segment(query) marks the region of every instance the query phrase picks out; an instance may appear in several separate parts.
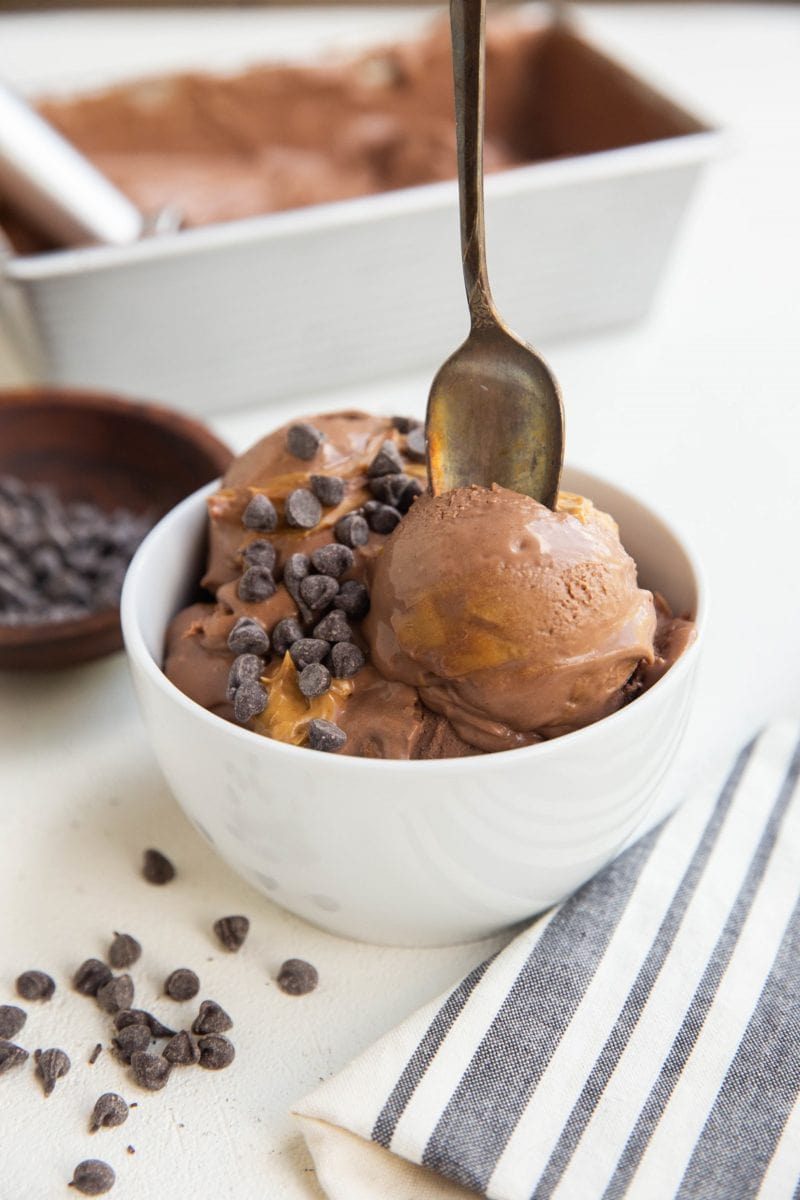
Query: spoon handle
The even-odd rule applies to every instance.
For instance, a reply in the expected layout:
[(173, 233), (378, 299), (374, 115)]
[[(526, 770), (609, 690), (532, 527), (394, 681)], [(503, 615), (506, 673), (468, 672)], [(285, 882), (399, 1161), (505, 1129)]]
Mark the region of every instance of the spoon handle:
[(483, 166), (485, 43), (485, 0), (450, 0), (450, 13), (456, 120), (457, 153), (463, 273), (473, 330), (494, 324), (497, 318), (490, 290), (486, 263), (483, 182)]

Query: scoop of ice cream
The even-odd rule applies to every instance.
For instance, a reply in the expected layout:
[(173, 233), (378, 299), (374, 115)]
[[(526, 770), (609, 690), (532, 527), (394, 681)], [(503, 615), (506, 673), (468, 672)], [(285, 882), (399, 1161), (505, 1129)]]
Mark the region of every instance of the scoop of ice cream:
[(374, 667), (386, 678), (416, 686), (425, 705), (448, 718), (462, 739), (484, 750), (507, 749), (574, 730), (609, 714), (624, 702), (623, 687), (641, 661), (652, 662), (656, 615), (652, 593), (638, 588), (635, 564), (621, 545), (615, 521), (582, 498), (562, 493), (556, 513), (520, 494), (495, 486), (489, 489), (472, 486), (437, 496), (421, 495), (372, 564), (372, 607), (364, 625)]

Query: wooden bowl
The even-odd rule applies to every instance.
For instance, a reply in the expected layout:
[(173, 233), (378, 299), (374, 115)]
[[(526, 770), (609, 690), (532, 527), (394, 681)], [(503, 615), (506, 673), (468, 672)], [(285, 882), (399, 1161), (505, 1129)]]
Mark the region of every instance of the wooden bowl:
[[(45, 387), (0, 392), (0, 473), (53, 485), (62, 500), (89, 500), (107, 511), (121, 506), (137, 513), (151, 512), (155, 521), (187, 495), (224, 473), (232, 457), (230, 450), (201, 423), (160, 406), (99, 393)], [(72, 620), (0, 626), (0, 668), (40, 670), (63, 667), (96, 658), (122, 647), (118, 606)]]

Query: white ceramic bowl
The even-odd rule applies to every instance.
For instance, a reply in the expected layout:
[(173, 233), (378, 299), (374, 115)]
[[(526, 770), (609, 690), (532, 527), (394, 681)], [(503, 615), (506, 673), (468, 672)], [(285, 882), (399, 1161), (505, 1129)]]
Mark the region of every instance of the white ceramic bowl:
[[(384, 761), (325, 755), (264, 738), (208, 713), (173, 686), (160, 669), (166, 626), (194, 591), (204, 550), (207, 496), (214, 486), (195, 493), (162, 519), (141, 545), (128, 572), (121, 607), (123, 633), (144, 718), (156, 756), (177, 799), (200, 832), (235, 870), (278, 904), (337, 934), (374, 942), (422, 946), (476, 939), (523, 919), (566, 897), (608, 862), (651, 813), (687, 722), (701, 637), (649, 691), (619, 712), (575, 733), (531, 747), (473, 758), (420, 762)], [(690, 553), (664, 520), (626, 493), (586, 472), (567, 470), (564, 486), (587, 495), (618, 519), (623, 543), (638, 562), (641, 583), (666, 595), (676, 611), (694, 613), (702, 636), (703, 600), (700, 573)]]

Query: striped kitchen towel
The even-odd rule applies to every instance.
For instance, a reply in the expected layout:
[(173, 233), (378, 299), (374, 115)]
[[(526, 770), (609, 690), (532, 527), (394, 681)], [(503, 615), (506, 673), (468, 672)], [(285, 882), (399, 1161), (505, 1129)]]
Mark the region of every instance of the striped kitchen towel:
[(638, 842), (574, 896), (536, 921), (495, 957), (477, 968), (446, 996), (416, 1014), (304, 1100), (297, 1109), (323, 1188), (332, 1200), (454, 1200), (479, 1193), (494, 1200), (660, 1200), (671, 1196), (687, 1200), (797, 1200), (800, 1188), (800, 727), (783, 722), (771, 727), (739, 755), (726, 780), (691, 798), (671, 819)]

